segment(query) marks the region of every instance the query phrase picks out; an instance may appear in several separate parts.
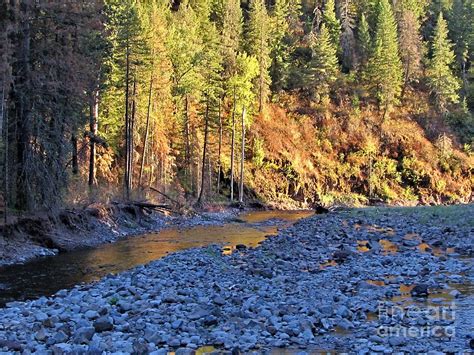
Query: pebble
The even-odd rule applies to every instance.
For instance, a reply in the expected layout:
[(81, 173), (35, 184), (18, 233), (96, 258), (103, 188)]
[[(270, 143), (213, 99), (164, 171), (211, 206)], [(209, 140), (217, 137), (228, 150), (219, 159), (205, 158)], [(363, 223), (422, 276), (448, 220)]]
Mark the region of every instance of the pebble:
[(85, 344), (89, 343), (95, 333), (95, 329), (92, 327), (83, 327), (76, 330), (74, 336), (74, 343), (79, 344)]
[(113, 322), (113, 318), (107, 316), (103, 316), (94, 321), (93, 326), (96, 332), (100, 332), (109, 331), (113, 330), (114, 327)]
[[(30, 349), (57, 354), (76, 353), (137, 353), (166, 354), (168, 350), (175, 349), (177, 354), (194, 354), (203, 345), (214, 345), (229, 352), (238, 349), (249, 352), (281, 347), (302, 348), (310, 353), (315, 344), (347, 350), (351, 353), (361, 351), (388, 352), (400, 350), (415, 353), (425, 349), (439, 350), (469, 348), (466, 312), (461, 311), (466, 304), (472, 306), (472, 295), (463, 296), (455, 289), (450, 290), (450, 300), (456, 298), (456, 335), (450, 340), (376, 335), (381, 326), (404, 325), (418, 326), (451, 324), (422, 316), (390, 315), (383, 316), (383, 309), (397, 306), (406, 311), (406, 303), (418, 307), (431, 290), (430, 300), (445, 306), (446, 299), (435, 291), (453, 283), (462, 283), (472, 276), (472, 270), (454, 256), (440, 257), (421, 253), (409, 243), (403, 243), (403, 236), (418, 228), (408, 217), (391, 218), (380, 216), (373, 222), (363, 212), (355, 218), (351, 213), (339, 213), (313, 217), (283, 231), (276, 237), (263, 241), (258, 248), (239, 248), (243, 252), (225, 256), (221, 254), (221, 246), (212, 246), (173, 253), (164, 258), (117, 275), (111, 275), (94, 284), (61, 291), (53, 297), (11, 304), (0, 311), (0, 339), (11, 339), (11, 344), (0, 340), (0, 350)], [(385, 254), (378, 242), (382, 239), (391, 239), (383, 231), (384, 226), (391, 226), (399, 238), (393, 237), (399, 251)], [(453, 244), (467, 243), (465, 235), (472, 236), (474, 231), (456, 228), (450, 235)], [(430, 237), (443, 241), (436, 228), (428, 225), (417, 231), (428, 244)], [(357, 252), (357, 240), (369, 240), (372, 247), (368, 252)], [(352, 227), (360, 218), (361, 226), (377, 223), (377, 230), (369, 232), (362, 227), (358, 230)], [(337, 334), (338, 328), (344, 330), (344, 337)], [(330, 262), (335, 255), (339, 264)], [(416, 287), (401, 290), (402, 285)]]

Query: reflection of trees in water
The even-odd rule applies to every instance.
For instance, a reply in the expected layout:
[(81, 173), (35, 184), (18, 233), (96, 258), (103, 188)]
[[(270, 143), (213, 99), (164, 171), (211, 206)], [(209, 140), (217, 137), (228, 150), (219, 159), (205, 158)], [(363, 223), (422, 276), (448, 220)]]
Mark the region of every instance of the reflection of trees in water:
[(270, 226), (261, 225), (254, 228), (250, 225), (239, 223), (232, 223), (221, 226), (199, 226), (185, 229), (177, 228), (164, 229), (158, 233), (129, 238), (93, 249), (76, 251), (38, 260), (30, 263), (4, 268), (0, 274), (0, 284), (9, 285), (7, 290), (0, 289), (0, 303), (14, 299), (27, 298), (35, 298), (45, 295), (50, 295), (61, 289), (70, 288), (80, 283), (87, 283), (98, 280), (108, 274), (122, 272), (136, 266), (145, 264), (177, 251), (214, 244), (228, 245), (232, 251), (236, 245), (243, 244), (249, 247), (255, 247), (269, 235), (277, 235), (277, 228), (312, 214), (307, 211), (258, 211), (242, 216), (246, 223), (259, 223), (273, 219), (278, 219), (284, 221)]

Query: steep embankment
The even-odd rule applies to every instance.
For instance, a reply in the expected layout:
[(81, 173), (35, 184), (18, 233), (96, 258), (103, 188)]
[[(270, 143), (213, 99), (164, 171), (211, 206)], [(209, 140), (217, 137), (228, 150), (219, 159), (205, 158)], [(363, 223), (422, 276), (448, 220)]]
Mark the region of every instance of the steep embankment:
[(165, 218), (147, 212), (143, 209), (136, 206), (115, 204), (116, 205), (92, 205), (84, 209), (64, 210), (57, 213), (53, 213), (24, 216), (12, 219), (10, 223), (5, 226), (0, 226), (0, 266), (21, 262), (40, 256), (54, 255), (60, 251), (68, 251), (79, 248), (92, 247), (115, 240), (126, 235), (135, 234), (151, 230), (157, 230), (164, 226)]
[(269, 106), (268, 111), (255, 119), (251, 134), (252, 157), (250, 164), (251, 175), (247, 180), (248, 186), (256, 192), (262, 199), (283, 204), (293, 200), (304, 202), (328, 204), (334, 203), (363, 204), (370, 202), (381, 202), (404, 205), (454, 203), (472, 201), (474, 157), (471, 153), (463, 151), (457, 137), (442, 118), (438, 117), (429, 109), (428, 98), (420, 94), (409, 93), (404, 105), (391, 113), (389, 118), (381, 121), (380, 114), (373, 105), (360, 103), (340, 95), (337, 104), (323, 103), (317, 105), (291, 96), (280, 98), (281, 104)]

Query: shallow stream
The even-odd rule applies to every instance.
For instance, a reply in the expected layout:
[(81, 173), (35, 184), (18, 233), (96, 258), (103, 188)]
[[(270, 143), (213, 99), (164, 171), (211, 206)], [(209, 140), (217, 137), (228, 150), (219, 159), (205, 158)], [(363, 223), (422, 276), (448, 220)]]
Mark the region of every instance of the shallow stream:
[(51, 295), (62, 289), (67, 289), (81, 283), (88, 283), (96, 281), (110, 273), (116, 274), (129, 269), (161, 258), (170, 253), (186, 249), (205, 246), (212, 244), (222, 244), (225, 254), (233, 251), (237, 245), (242, 244), (248, 247), (255, 247), (268, 236), (277, 234), (277, 229), (288, 225), (314, 213), (309, 211), (255, 211), (241, 215), (233, 222), (222, 225), (210, 225), (185, 228), (170, 227), (159, 232), (127, 238), (111, 244), (107, 244), (97, 248), (76, 251), (43, 258), (21, 265), (16, 265), (0, 268), (0, 306), (14, 300), (25, 300)]

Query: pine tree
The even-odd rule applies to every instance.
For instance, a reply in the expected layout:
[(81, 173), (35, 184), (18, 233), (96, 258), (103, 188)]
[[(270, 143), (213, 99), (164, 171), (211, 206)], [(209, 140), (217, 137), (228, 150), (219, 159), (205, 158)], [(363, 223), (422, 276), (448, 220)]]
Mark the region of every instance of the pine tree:
[(322, 19), (322, 23), (326, 26), (328, 32), (329, 32), (331, 40), (333, 44), (336, 48), (339, 48), (339, 45), (341, 33), (341, 25), (339, 21), (336, 16), (335, 0), (327, 0), (324, 7)]
[(97, 83), (95, 62), (97, 58), (86, 50), (90, 38), (94, 37), (96, 30), (103, 36), (100, 14), (102, 10), (101, 4), (87, 0), (79, 2), (72, 2), (66, 6), (60, 1), (39, 2), (35, 1), (4, 1), (0, 6), (0, 27), (2, 31), (0, 38), (0, 95), (2, 99), (0, 106), (0, 124), (3, 135), (2, 162), (4, 166), (2, 185), (5, 207), (14, 207), (19, 210), (31, 210), (41, 208), (53, 209), (59, 206), (67, 186), (69, 174), (68, 166), (74, 166), (73, 174), (78, 172), (76, 143), (87, 120), (84, 114), (89, 105), (88, 91), (92, 82)]
[(201, 203), (205, 193), (210, 194), (210, 189), (212, 178), (210, 160), (209, 138), (211, 133), (211, 129), (216, 126), (216, 123), (220, 124), (221, 117), (219, 116), (221, 100), (224, 90), (221, 74), (223, 70), (223, 58), (221, 54), (219, 42), (220, 36), (214, 24), (206, 20), (203, 26), (207, 30), (203, 31), (203, 41), (206, 45), (203, 55), (202, 63), (199, 70), (203, 79), (202, 94), (202, 108), (200, 114), (203, 119), (204, 131), (202, 149), (201, 172), (201, 182), (198, 203)]
[[(234, 198), (234, 180), (235, 170), (234, 166), (235, 160), (235, 143), (237, 138), (236, 123), (237, 115), (242, 116), (242, 129), (241, 133), (242, 145), (242, 153), (244, 152), (245, 146), (245, 126), (250, 126), (249, 115), (246, 115), (247, 108), (251, 107), (255, 97), (254, 83), (256, 78), (260, 75), (260, 66), (257, 59), (253, 56), (249, 56), (245, 53), (237, 55), (237, 70), (233, 77), (229, 79), (229, 87), (233, 92), (228, 94), (233, 96), (233, 105), (232, 114), (230, 115), (231, 139), (230, 179), (231, 181), (231, 202)], [(241, 180), (240, 188), (240, 197), (243, 197), (242, 184)], [(240, 172), (243, 173), (243, 168)]]
[(269, 89), (270, 83), (269, 68), (271, 64), (270, 51), (270, 22), (264, 0), (252, 0), (250, 3), (250, 8), (247, 33), (247, 43), (248, 53), (257, 58), (259, 65), (259, 73), (255, 87), (257, 92), (259, 112), (261, 112), (268, 99), (270, 93)]
[(189, 4), (193, 9), (199, 18), (200, 22), (205, 22), (209, 20), (210, 18), (213, 2), (212, 0), (184, 0), (186, 1), (182, 1), (180, 5), (183, 5), (187, 1)]
[[(453, 4), (453, 0), (430, 0), (432, 1), (427, 1), (426, 8), (427, 15), (425, 20), (423, 24), (422, 31), (423, 38), (428, 39), (433, 37), (437, 23), (438, 18), (440, 13), (446, 14), (450, 12), (452, 8)], [(417, 1), (415, 0), (404, 0), (407, 1)]]
[(222, 7), (219, 12), (219, 19), (218, 23), (221, 29), (221, 35), (222, 55), (224, 63), (224, 76), (226, 80), (236, 72), (236, 59), (241, 47), (243, 28), (243, 17), (240, 5), (240, 0), (223, 0)]
[(459, 100), (458, 91), (460, 88), (459, 80), (454, 75), (452, 71), (452, 67), (455, 61), (455, 54), (452, 48), (452, 44), (448, 38), (448, 30), (446, 21), (440, 12), (437, 23), (432, 43), (432, 57), (427, 71), (428, 83), (437, 108), (441, 113), (446, 113), (448, 103), (457, 103)]
[[(166, 46), (166, 41), (168, 34), (168, 21), (170, 14), (170, 10), (166, 0), (156, 0), (151, 2), (145, 1), (140, 2), (140, 16), (144, 34), (150, 53), (150, 61), (142, 65), (139, 85), (140, 87), (138, 100), (137, 115), (140, 119), (137, 123), (137, 144), (140, 148), (139, 174), (138, 185), (142, 188), (148, 185), (154, 185), (158, 181), (163, 183), (166, 167), (166, 158), (162, 158), (169, 149), (169, 143), (167, 137), (163, 134), (174, 122), (172, 115), (171, 76), (172, 70), (168, 50)], [(160, 170), (157, 169), (160, 164)]]
[(288, 0), (288, 14), (290, 25), (291, 30), (296, 30), (300, 21), (300, 19), (302, 11), (302, 1), (300, 0)]
[(216, 3), (216, 23), (219, 30), (220, 28), (220, 38), (222, 63), (223, 73), (222, 78), (223, 92), (217, 104), (218, 108), (217, 121), (219, 129), (218, 140), (217, 165), (217, 192), (220, 193), (221, 187), (221, 177), (223, 173), (223, 161), (222, 157), (224, 130), (223, 110), (225, 103), (225, 96), (228, 95), (229, 100), (233, 98), (233, 88), (230, 87), (230, 80), (236, 73), (238, 69), (237, 61), (238, 55), (242, 48), (243, 18), (242, 10), (240, 6), (240, 0), (221, 0)]
[(338, 63), (336, 47), (332, 41), (330, 33), (325, 24), (323, 24), (318, 34), (313, 34), (311, 39), (312, 57), (310, 65), (310, 83), (308, 83), (315, 93), (316, 99), (321, 98), (322, 95), (328, 95), (331, 85), (336, 81), (338, 73)]
[(184, 173), (183, 181), (187, 192), (197, 196), (199, 191), (199, 166), (201, 161), (199, 151), (199, 141), (197, 135), (197, 127), (200, 123), (194, 113), (195, 109), (199, 110), (198, 103), (202, 101), (206, 81), (204, 68), (207, 62), (206, 58), (207, 50), (205, 40), (209, 18), (198, 13), (186, 2), (182, 2), (177, 12), (172, 12), (170, 31), (167, 44), (173, 71), (173, 93), (175, 104), (183, 134), (180, 164), (180, 172)]
[(414, 12), (409, 9), (401, 9), (399, 16), (399, 36), (400, 56), (403, 64), (404, 80), (402, 95), (404, 94), (406, 86), (413, 82), (416, 82), (421, 72), (422, 48), (422, 40), (419, 32), (420, 26), (419, 21)]
[(343, 69), (348, 72), (353, 69), (356, 63), (356, 42), (354, 32), (354, 26), (355, 28), (354, 19), (354, 3), (350, 0), (342, 0), (339, 5), (339, 11), (341, 20), (341, 24), (342, 30), (340, 42), (341, 48), (341, 61)]
[(271, 53), (270, 53), (272, 62), (270, 70), (272, 85), (272, 92), (280, 92), (284, 86), (288, 75), (289, 59), (289, 51), (287, 37), (289, 34), (289, 0), (276, 0), (271, 17)]
[(367, 21), (371, 36), (373, 36), (376, 27), (378, 12), (378, 6), (379, 0), (362, 0), (364, 1), (359, 1), (357, 4), (359, 14), (364, 15)]
[(278, 46), (280, 41), (284, 38), (288, 31), (289, 27), (288, 19), (289, 13), (289, 4), (288, 0), (275, 0), (272, 13), (270, 18), (272, 27), (271, 32), (272, 36), (271, 41), (272, 48)]
[(418, 19), (418, 20), (423, 19), (426, 15), (426, 11), (429, 4), (429, 1), (423, 0), (402, 0), (396, 3), (397, 8), (412, 12), (414, 16), (414, 17)]
[(388, 0), (379, 0), (378, 7), (374, 46), (369, 61), (367, 76), (369, 81), (369, 86), (374, 92), (379, 104), (379, 108), (383, 111), (383, 119), (385, 119), (393, 104), (397, 103), (401, 92), (402, 84), (402, 64), (399, 56), (397, 30), (397, 26)]
[(360, 19), (358, 30), (357, 44), (359, 59), (360, 64), (363, 70), (365, 68), (368, 62), (371, 52), (371, 47), (372, 43), (371, 38), (369, 25), (365, 16), (363, 12)]
[[(124, 170), (124, 195), (129, 198), (133, 183), (135, 152), (135, 145), (134, 141), (136, 125), (138, 96), (138, 84), (141, 66), (148, 58), (149, 50), (146, 46), (146, 41), (143, 35), (143, 29), (140, 17), (138, 4), (131, 0), (124, 1), (114, 0), (106, 0), (106, 13), (107, 19), (106, 28), (110, 34), (109, 39), (112, 49), (111, 64), (112, 71), (109, 77), (109, 90), (103, 96), (105, 112), (102, 116), (102, 123), (113, 128), (109, 133), (111, 140), (117, 148), (124, 137), (124, 155), (125, 159)], [(118, 99), (122, 95), (122, 100)]]
[(454, 43), (454, 51), (456, 56), (457, 68), (456, 72), (460, 73), (463, 82), (462, 95), (465, 96), (468, 94), (468, 73), (469, 63), (472, 62), (473, 51), (474, 41), (474, 2), (471, 0), (454, 0), (453, 3), (452, 10), (448, 19), (449, 33)]

